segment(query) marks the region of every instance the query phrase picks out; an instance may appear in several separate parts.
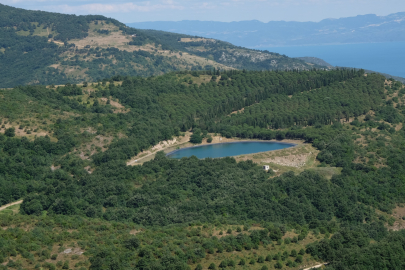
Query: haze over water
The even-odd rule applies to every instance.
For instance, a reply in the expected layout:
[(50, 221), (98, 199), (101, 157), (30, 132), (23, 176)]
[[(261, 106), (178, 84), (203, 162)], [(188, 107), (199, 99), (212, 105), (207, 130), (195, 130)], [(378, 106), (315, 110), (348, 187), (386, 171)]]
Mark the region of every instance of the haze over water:
[(300, 46), (286, 47), (279, 47), (261, 48), (262, 50), (266, 49), (271, 52), (275, 52), (286, 55), (290, 57), (303, 57), (308, 56), (321, 58), (330, 64), (335, 66), (361, 68), (388, 74), (395, 76), (405, 77), (405, 42), (389, 42), (385, 43), (375, 43), (353, 44), (329, 45)]

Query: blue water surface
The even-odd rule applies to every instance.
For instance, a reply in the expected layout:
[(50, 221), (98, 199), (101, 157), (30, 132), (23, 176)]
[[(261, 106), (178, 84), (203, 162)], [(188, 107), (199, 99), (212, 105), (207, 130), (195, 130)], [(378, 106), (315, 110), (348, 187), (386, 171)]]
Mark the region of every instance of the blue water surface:
[(262, 48), (261, 49), (286, 55), (290, 57), (303, 57), (308, 56), (321, 58), (333, 66), (348, 67), (361, 68), (383, 73), (386, 73), (395, 76), (405, 77), (405, 42), (387, 42), (385, 43), (346, 44), (338, 45), (327, 45), (305, 46), (278, 47)]
[(185, 157), (195, 156), (200, 159), (208, 158), (220, 158), (230, 156), (235, 156), (255, 153), (288, 148), (295, 146), (295, 144), (274, 142), (245, 141), (245, 142), (222, 143), (216, 144), (206, 145), (187, 148), (181, 149), (167, 154), (168, 157), (178, 159)]

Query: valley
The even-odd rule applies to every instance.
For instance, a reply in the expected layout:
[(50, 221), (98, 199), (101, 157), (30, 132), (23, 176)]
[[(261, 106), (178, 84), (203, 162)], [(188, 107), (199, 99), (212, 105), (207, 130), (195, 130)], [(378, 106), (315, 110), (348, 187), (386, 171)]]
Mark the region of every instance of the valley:
[[(261, 270), (285, 269), (300, 270), (315, 267), (326, 270), (373, 269), (405, 269), (405, 165), (405, 86), (401, 81), (361, 69), (331, 68), (316, 59), (294, 59), (280, 54), (243, 48), (219, 40), (152, 30), (141, 30), (128, 27), (116, 20), (97, 15), (79, 16), (18, 9), (0, 4), (0, 71), (0, 132), (0, 270), (41, 269), (103, 270), (107, 269), (182, 270), (250, 269)], [(174, 159), (165, 155), (175, 150), (195, 146), (244, 141), (290, 143), (294, 146), (271, 151), (251, 151), (219, 158), (199, 159), (195, 156)]]

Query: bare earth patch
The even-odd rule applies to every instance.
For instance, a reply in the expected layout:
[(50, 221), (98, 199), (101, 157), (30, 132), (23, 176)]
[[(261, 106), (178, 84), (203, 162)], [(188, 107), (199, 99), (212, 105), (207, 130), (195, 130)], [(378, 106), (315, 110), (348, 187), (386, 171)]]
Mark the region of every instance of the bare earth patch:
[[(102, 152), (106, 151), (107, 150), (107, 146), (112, 142), (113, 138), (114, 137), (110, 136), (97, 135), (96, 137), (92, 139), (92, 141), (83, 145), (82, 145), (80, 149), (75, 149), (74, 152), (83, 160), (89, 160), (91, 155), (95, 154), (98, 150), (96, 149), (98, 149)], [(88, 132), (94, 134), (92, 128), (89, 128)], [(91, 169), (87, 171), (90, 173), (93, 171)]]
[(130, 231), (131, 236), (132, 235), (136, 235), (142, 232), (141, 230), (134, 230), (136, 229)]
[(184, 43), (193, 42), (201, 42), (199, 41), (208, 42), (217, 42), (213, 39), (199, 38), (181, 38), (180, 42), (186, 42)]
[(300, 168), (306, 165), (308, 158), (312, 153), (310, 152), (311, 153), (296, 155), (290, 155), (286, 156), (274, 157), (269, 159), (265, 159), (261, 162), (266, 163), (272, 163), (280, 165), (285, 166)]
[(111, 99), (103, 98), (101, 98), (101, 102), (102, 101), (106, 104), (108, 100), (110, 101), (110, 105), (116, 109), (112, 110), (115, 112), (113, 113), (127, 113), (131, 110), (130, 109), (126, 109), (123, 105), (118, 102)]
[(394, 230), (394, 231), (398, 231), (404, 229), (405, 229), (405, 220), (402, 219), (405, 217), (405, 207), (403, 206), (397, 206), (393, 211), (392, 217), (396, 218), (395, 219), (394, 225), (387, 228)]
[[(6, 129), (11, 128), (13, 127), (15, 130), (15, 135), (18, 137), (26, 137), (29, 139), (33, 139), (36, 137), (43, 137), (48, 136), (52, 138), (49, 132), (48, 132), (41, 130), (35, 132), (36, 127), (26, 127), (22, 129), (19, 129), (19, 126), (7, 124), (6, 123), (4, 128), (0, 128), (0, 133), (2, 133), (4, 134)], [(28, 130), (31, 133), (29, 134), (28, 135)], [(53, 138), (53, 140), (56, 140), (56, 138)]]

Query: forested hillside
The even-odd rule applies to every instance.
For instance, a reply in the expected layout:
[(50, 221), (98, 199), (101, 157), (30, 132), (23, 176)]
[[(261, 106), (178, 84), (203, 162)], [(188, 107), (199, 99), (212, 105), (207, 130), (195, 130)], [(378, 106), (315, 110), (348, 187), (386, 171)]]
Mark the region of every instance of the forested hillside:
[(159, 75), (172, 71), (181, 70), (206, 70), (214, 67), (224, 70), (235, 68), (257, 70), (311, 69), (313, 66), (302, 61), (267, 52), (260, 52), (235, 46), (218, 40), (198, 41), (202, 39), (189, 36), (161, 32), (143, 31), (128, 27), (116, 20), (100, 16), (82, 16), (68, 15), (38, 11), (23, 10), (0, 4), (0, 67), (2, 71), (0, 75), (0, 87), (7, 88), (28, 84), (57, 84), (95, 82), (116, 75), (144, 76)]
[[(95, 269), (215, 269), (219, 268), (252, 269), (299, 269), (323, 262), (328, 264), (327, 269), (380, 269), (381, 264), (388, 269), (401, 269), (405, 243), (403, 231), (391, 232), (386, 228), (403, 229), (405, 186), (403, 161), (405, 157), (404, 92), (403, 84), (376, 74), (366, 74), (361, 70), (262, 71), (214, 70), (205, 71), (184, 71), (148, 78), (124, 76), (114, 76), (97, 84), (81, 86), (68, 84), (60, 87), (26, 86), (0, 91), (1, 99), (6, 106), (0, 108), (1, 129), (0, 144), (0, 205), (23, 199), (19, 212), (13, 208), (0, 214), (0, 243), (2, 268)], [(172, 160), (159, 151), (153, 159), (138, 166), (127, 166), (128, 160), (162, 141), (191, 131), (205, 136), (219, 134), (224, 137), (269, 140), (302, 140), (316, 148), (317, 161), (312, 169), (294, 173), (266, 172), (250, 160), (238, 162), (233, 158), (199, 160), (195, 157)], [(339, 171), (327, 179), (319, 173), (323, 169)]]

